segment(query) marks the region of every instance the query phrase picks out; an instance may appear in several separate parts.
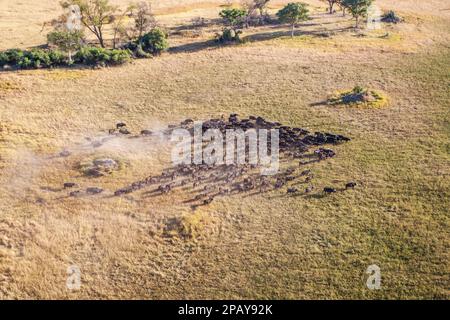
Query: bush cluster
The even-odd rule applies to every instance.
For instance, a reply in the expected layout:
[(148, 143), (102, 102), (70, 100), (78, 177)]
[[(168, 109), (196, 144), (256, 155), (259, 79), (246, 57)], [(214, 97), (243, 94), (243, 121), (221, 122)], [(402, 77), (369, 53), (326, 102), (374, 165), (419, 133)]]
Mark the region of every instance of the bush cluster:
[(13, 68), (23, 69), (38, 68), (48, 68), (65, 64), (66, 60), (65, 55), (61, 51), (55, 50), (31, 49), (33, 50), (10, 49), (0, 53), (0, 67), (3, 67), (7, 65)]
[(149, 32), (143, 35), (138, 41), (142, 46), (143, 50), (148, 53), (155, 55), (159, 55), (160, 53), (168, 48), (168, 34), (160, 28), (154, 28)]
[[(62, 51), (56, 50), (32, 49), (33, 50), (12, 49), (0, 52), (0, 67), (4, 68), (6, 66), (16, 69), (29, 69), (50, 68), (58, 66), (65, 66), (70, 65), (67, 56)], [(83, 47), (75, 54), (75, 62), (80, 64), (91, 65), (120, 65), (131, 60), (131, 52), (127, 50), (113, 50), (94, 47)]]
[[(139, 39), (127, 44), (121, 49), (111, 49), (89, 46), (83, 46), (75, 53), (73, 63), (92, 66), (99, 66), (120, 65), (130, 61), (133, 58), (146, 58), (152, 55), (158, 55), (168, 48), (168, 34), (160, 28), (154, 28)], [(72, 63), (68, 58), (67, 54), (59, 50), (41, 49), (24, 50), (20, 49), (10, 49), (0, 53), (0, 68), (7, 66), (14, 69), (28, 69), (49, 68), (57, 66), (67, 66)]]
[[(51, 50), (35, 49), (29, 50), (11, 49), (1, 52), (0, 53), (0, 67), (3, 68), (7, 66), (14, 69), (29, 69), (50, 68), (58, 66), (67, 66), (70, 64), (66, 55), (62, 51), (56, 50)], [(127, 62), (131, 60), (131, 52), (128, 50), (116, 50), (93, 47), (82, 47), (75, 55), (75, 63), (90, 65), (98, 65), (102, 66), (113, 65), (119, 65)]]
[(89, 47), (87, 46), (82, 48), (75, 54), (74, 59), (75, 63), (90, 65), (104, 66), (111, 65), (118, 65), (123, 64), (131, 60), (131, 53), (129, 50), (113, 49), (108, 49), (96, 47)]
[(392, 23), (396, 24), (402, 22), (402, 18), (401, 18), (393, 11), (387, 11), (382, 17), (381, 21), (384, 22), (388, 23)]
[(169, 47), (168, 40), (168, 34), (163, 30), (159, 28), (155, 28), (150, 31), (138, 39), (130, 42), (124, 45), (123, 48), (124, 49), (132, 51), (135, 58), (147, 58), (153, 55), (159, 55)]
[(235, 30), (228, 28), (224, 28), (222, 32), (222, 34), (216, 34), (216, 41), (220, 43), (239, 42), (241, 41), (240, 36), (241, 33), (242, 35), (242, 31), (240, 30)]

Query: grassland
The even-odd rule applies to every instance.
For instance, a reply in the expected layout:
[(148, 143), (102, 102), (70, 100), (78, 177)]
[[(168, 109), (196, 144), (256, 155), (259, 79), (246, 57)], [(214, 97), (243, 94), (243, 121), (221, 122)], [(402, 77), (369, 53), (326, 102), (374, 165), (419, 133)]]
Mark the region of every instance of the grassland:
[[(269, 26), (246, 30), (244, 44), (219, 47), (211, 44), (211, 37), (220, 27), (213, 24), (205, 27), (200, 37), (193, 39), (174, 32), (171, 38), (172, 50), (158, 58), (138, 61), (122, 67), (97, 70), (73, 69), (0, 72), (0, 298), (260, 298), (264, 299), (361, 298), (403, 299), (410, 298), (449, 298), (450, 108), (450, 10), (445, 0), (425, 1), (377, 1), (383, 9), (394, 9), (407, 20), (401, 25), (384, 25), (383, 30), (356, 37), (348, 17), (323, 15), (324, 5), (317, 1), (309, 1), (314, 11), (314, 20), (298, 28), (298, 35), (292, 40), (283, 26)], [(104, 196), (71, 198), (59, 191), (62, 182), (76, 179), (83, 187), (100, 186), (110, 191), (161, 170), (169, 162), (165, 146), (121, 143), (98, 149), (86, 148), (88, 140), (103, 135), (118, 121), (125, 121), (134, 133), (144, 128), (156, 128), (188, 118), (202, 119), (235, 112), (243, 116), (255, 115), (312, 130), (337, 132), (353, 138), (351, 142), (336, 147), (337, 158), (312, 165), (317, 190), (331, 183), (340, 185), (350, 180), (359, 182), (355, 191), (326, 196), (291, 196), (275, 191), (264, 195), (224, 197), (194, 213), (180, 201), (177, 194), (156, 198), (148, 197), (142, 192), (125, 197)], [(33, 1), (1, 2), (1, 48), (34, 46), (44, 41), (38, 26), (58, 14), (57, 1), (41, 1), (38, 9)], [(215, 18), (222, 2), (193, 0), (156, 5), (160, 23), (173, 30), (197, 16)], [(384, 92), (389, 98), (389, 106), (379, 109), (332, 107), (322, 103), (333, 92), (350, 89), (357, 84)], [(76, 165), (94, 156), (108, 156), (122, 160), (125, 168), (110, 176), (93, 179), (80, 175)], [(366, 268), (373, 263), (381, 267), (383, 289), (372, 291), (365, 286)], [(82, 272), (82, 286), (78, 292), (66, 289), (67, 266), (77, 264)], [(68, 158), (53, 157), (65, 148), (77, 151)], [(173, 219), (182, 221), (183, 229), (166, 230)], [(188, 229), (196, 234), (190, 240), (179, 235)], [(331, 38), (318, 35), (324, 32), (332, 33)], [(273, 11), (284, 1), (275, 1)]]

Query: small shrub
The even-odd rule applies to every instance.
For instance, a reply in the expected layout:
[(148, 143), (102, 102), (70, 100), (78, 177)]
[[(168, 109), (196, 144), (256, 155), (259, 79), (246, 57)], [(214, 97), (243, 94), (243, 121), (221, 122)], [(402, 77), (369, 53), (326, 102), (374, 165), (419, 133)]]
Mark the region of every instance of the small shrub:
[(8, 64), (9, 65), (13, 66), (17, 65), (24, 55), (24, 51), (20, 49), (10, 49), (5, 51), (0, 54), (0, 65), (3, 66)]
[(168, 34), (160, 28), (154, 28), (149, 32), (145, 34), (138, 40), (138, 44), (140, 44), (145, 52), (150, 53), (154, 55), (159, 55), (163, 51), (164, 51), (169, 47), (168, 42)]
[(16, 68), (27, 69), (31, 68), (36, 65), (33, 62), (28, 56), (25, 56), (17, 63)]
[(394, 23), (396, 24), (402, 22), (402, 20), (393, 10), (389, 11), (382, 16), (381, 21), (387, 23)]
[(113, 65), (118, 65), (123, 64), (130, 61), (131, 59), (131, 55), (130, 51), (126, 50), (114, 49), (115, 50), (110, 50), (110, 63)]
[(216, 40), (221, 43), (236, 42), (240, 42), (240, 34), (242, 34), (242, 31), (238, 30), (236, 31), (232, 29), (226, 28), (224, 28), (222, 34), (217, 34), (216, 36)]
[(349, 90), (338, 92), (334, 95), (328, 99), (328, 105), (338, 105), (359, 106), (375, 108), (379, 108), (383, 107), (387, 105), (387, 97), (382, 94), (382, 93), (359, 86), (355, 86), (352, 90)]
[(94, 47), (82, 47), (75, 55), (75, 62), (77, 63), (91, 65), (101, 64), (105, 64), (106, 65), (109, 61), (109, 56), (107, 53), (107, 49)]
[(51, 66), (51, 60), (49, 56), (49, 52), (44, 50), (36, 49), (26, 52), (25, 57), (26, 57), (30, 60), (31, 66), (32, 67), (36, 68), (49, 67)]
[(4, 66), (4, 65), (8, 64), (8, 57), (5, 52), (0, 52), (0, 66)]
[(194, 212), (196, 213), (189, 213), (185, 214), (180, 217), (174, 218), (168, 220), (164, 229), (164, 235), (168, 237), (179, 237), (188, 240), (196, 240), (197, 238), (201, 238), (205, 236), (207, 232), (208, 226), (213, 222), (210, 216), (206, 212), (198, 211)]
[(65, 65), (67, 62), (65, 54), (61, 51), (57, 50), (52, 50), (48, 53), (51, 63), (52, 66), (58, 66)]
[(147, 52), (146, 53), (142, 46), (142, 45), (137, 42), (129, 42), (127, 43), (121, 47), (121, 49), (130, 51), (131, 52), (132, 52), (134, 58), (148, 58), (152, 57), (152, 54)]
[(146, 52), (145, 51), (142, 46), (143, 45), (137, 45), (135, 50), (133, 52), (135, 57), (138, 58), (150, 58), (151, 56), (151, 54)]

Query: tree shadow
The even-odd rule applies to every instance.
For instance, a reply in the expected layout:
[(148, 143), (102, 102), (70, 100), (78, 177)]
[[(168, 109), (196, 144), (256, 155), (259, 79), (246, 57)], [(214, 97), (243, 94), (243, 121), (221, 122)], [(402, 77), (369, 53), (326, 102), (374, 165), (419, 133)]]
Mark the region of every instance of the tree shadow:
[(324, 101), (320, 101), (309, 104), (309, 106), (314, 107), (324, 106), (328, 106), (329, 104), (327, 100), (322, 100)]
[(203, 29), (207, 29), (213, 26), (220, 25), (222, 20), (222, 19), (218, 18), (216, 19), (204, 19), (200, 22), (191, 21), (191, 23), (184, 24), (176, 26), (170, 28), (170, 32), (173, 34), (177, 34), (178, 32), (195, 30), (200, 31)]
[[(243, 38), (244, 42), (248, 41), (249, 42), (259, 42), (272, 40), (277, 38), (286, 37), (291, 37), (291, 30), (280, 30), (278, 31), (266, 32), (249, 35)], [(322, 30), (308, 31), (297, 29), (294, 34), (294, 38), (301, 36), (311, 36), (315, 38), (332, 38), (336, 34), (342, 32), (347, 31), (353, 27), (344, 27), (342, 28), (338, 28), (327, 30)]]
[(201, 42), (199, 42), (187, 43), (169, 48), (168, 52), (173, 54), (184, 53), (192, 53), (207, 50), (213, 50), (226, 46), (232, 46), (237, 45), (233, 43), (227, 44), (223, 44), (219, 43), (213, 39), (205, 41)]
[(298, 196), (305, 198), (306, 199), (322, 199), (328, 196), (326, 195), (328, 194), (322, 193), (316, 193), (314, 194), (303, 194)]
[[(197, 42), (193, 42), (171, 47), (168, 51), (170, 53), (185, 53), (200, 52), (198, 51), (217, 49), (222, 47), (233, 46), (239, 45), (240, 43), (234, 43), (222, 44), (212, 39), (207, 41)], [(292, 33), (288, 30), (280, 30), (278, 31), (252, 34), (247, 36), (243, 37), (241, 43), (251, 42), (260, 42), (272, 40), (277, 38), (286, 37), (290, 37)], [(331, 38), (333, 33), (342, 32), (349, 28), (340, 28), (327, 31), (305, 31), (297, 30), (295, 34), (294, 39), (296, 37), (308, 35), (317, 38)]]
[(213, 48), (217, 45), (213, 40), (209, 40), (202, 42), (198, 42), (188, 43), (176, 46), (170, 47), (168, 51), (170, 53), (187, 53), (196, 52)]

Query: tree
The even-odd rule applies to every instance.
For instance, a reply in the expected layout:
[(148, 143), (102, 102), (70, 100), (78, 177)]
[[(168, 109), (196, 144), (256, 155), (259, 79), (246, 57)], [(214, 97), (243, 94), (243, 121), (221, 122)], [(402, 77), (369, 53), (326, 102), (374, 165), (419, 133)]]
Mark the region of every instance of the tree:
[(329, 14), (333, 14), (333, 10), (334, 6), (335, 5), (339, 3), (339, 0), (321, 0), (327, 2), (329, 7)]
[(125, 23), (125, 18), (131, 16), (133, 11), (135, 7), (135, 5), (131, 4), (125, 10), (121, 11), (119, 11), (119, 14), (113, 17), (112, 21), (113, 29), (113, 49), (116, 49), (117, 44), (120, 42), (122, 36), (126, 35), (127, 33), (126, 31), (127, 27)]
[[(142, 1), (137, 3), (131, 3), (126, 10), (121, 13), (120, 15), (115, 17), (114, 23), (115, 27), (114, 26), (115, 35), (117, 32), (117, 37), (121, 36), (126, 38), (130, 41), (139, 40), (147, 33), (154, 29), (156, 26), (156, 20), (152, 12), (150, 2)], [(130, 24), (125, 24), (125, 18), (130, 18), (135, 21)]]
[(372, 0), (343, 0), (342, 3), (345, 8), (347, 8), (352, 15), (356, 22), (355, 28), (359, 27), (360, 18), (365, 17), (367, 17), (368, 9), (372, 3), (374, 1)]
[(237, 31), (239, 24), (241, 24), (243, 19), (246, 15), (246, 11), (242, 9), (239, 9), (233, 8), (231, 9), (225, 9), (220, 12), (219, 15), (222, 19), (224, 19), (226, 25), (230, 27), (233, 31)]
[(282, 23), (287, 23), (291, 24), (291, 37), (294, 37), (295, 25), (301, 21), (305, 21), (309, 19), (309, 11), (306, 4), (302, 3), (288, 3), (282, 10), (278, 11), (277, 16)]
[(263, 16), (268, 3), (271, 1), (269, 0), (253, 0), (255, 4), (256, 9), (259, 11), (261, 17)]
[(220, 42), (239, 41), (239, 35), (243, 32), (239, 29), (247, 13), (245, 10), (241, 9), (231, 8), (233, 9), (225, 9), (220, 12), (219, 15), (224, 21), (227, 27), (223, 29), (222, 35), (218, 38)]
[(145, 1), (141, 1), (135, 5), (135, 11), (133, 11), (132, 16), (135, 22), (134, 26), (137, 33), (137, 37), (140, 38), (144, 35), (143, 34), (148, 32), (156, 26), (156, 21), (149, 2)]
[(260, 23), (263, 23), (264, 19), (265, 10), (270, 0), (243, 0), (242, 3), (243, 8), (246, 10), (245, 22), (247, 27), (249, 26), (249, 21), (251, 17), (251, 16), (255, 14), (255, 12), (259, 12), (259, 15)]
[(270, 0), (253, 0), (255, 5), (256, 10), (260, 11), (259, 12), (260, 18), (261, 23), (264, 23), (266, 12), (266, 8)]
[(344, 0), (337, 0), (337, 4), (342, 11), (344, 18), (346, 15), (346, 9), (347, 9), (345, 5), (343, 3)]
[(74, 5), (79, 7), (81, 15), (81, 21), (83, 25), (95, 35), (99, 42), (101, 47), (105, 48), (104, 34), (103, 34), (105, 25), (111, 24), (114, 20), (114, 16), (117, 11), (117, 7), (109, 4), (109, 0), (64, 0), (61, 4), (63, 8), (67, 8)]
[(68, 54), (68, 61), (70, 65), (72, 62), (72, 53), (80, 49), (84, 42), (84, 34), (81, 23), (81, 14), (78, 6), (69, 5), (66, 13), (48, 23), (44, 24), (44, 26), (48, 24), (54, 27), (54, 31), (47, 34), (47, 40), (49, 44), (57, 47)]
[(254, 0), (243, 0), (241, 3), (242, 6), (246, 12), (245, 19), (245, 27), (248, 28), (250, 24), (250, 20), (256, 11), (257, 10), (255, 4)]
[(145, 34), (139, 39), (139, 43), (142, 47), (145, 52), (149, 52), (155, 55), (159, 55), (163, 51), (167, 49), (169, 45), (168, 42), (168, 34), (163, 30), (159, 28), (153, 28), (152, 30)]
[(79, 50), (83, 42), (84, 36), (83, 31), (79, 30), (70, 31), (68, 30), (55, 30), (47, 35), (48, 43), (57, 46), (61, 50), (68, 53), (69, 64), (73, 63), (72, 62), (72, 52)]

